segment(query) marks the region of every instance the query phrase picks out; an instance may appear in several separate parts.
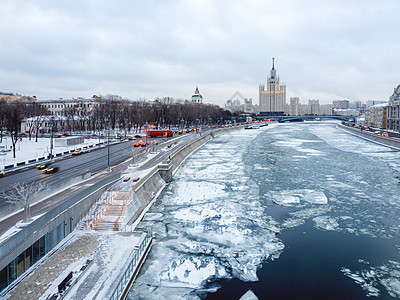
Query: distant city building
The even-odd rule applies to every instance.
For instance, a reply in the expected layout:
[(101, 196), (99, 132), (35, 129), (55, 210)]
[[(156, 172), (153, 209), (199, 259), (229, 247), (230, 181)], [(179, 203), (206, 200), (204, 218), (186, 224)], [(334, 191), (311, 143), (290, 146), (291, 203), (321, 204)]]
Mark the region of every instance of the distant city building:
[[(252, 102), (252, 98), (247, 99), (246, 97), (244, 100), (244, 113), (250, 114), (253, 113), (258, 113), (254, 106)], [(258, 108), (258, 105), (257, 106)]]
[(267, 82), (266, 86), (267, 90), (265, 90), (265, 86), (261, 84), (259, 86), (259, 96), (260, 114), (265, 116), (272, 115), (283, 115), (285, 110), (286, 98), (286, 84), (280, 84), (279, 78), (277, 75), (274, 65), (274, 57), (272, 67), (270, 74), (267, 78)]
[[(64, 116), (52, 115), (44, 116), (34, 117), (23, 119), (21, 122), (21, 132), (27, 133), (30, 128), (38, 128), (38, 134), (50, 133), (52, 129), (56, 132), (65, 131), (71, 120)], [(80, 119), (75, 120), (71, 121), (75, 123), (80, 124)]]
[(289, 115), (294, 116), (302, 115), (301, 114), (301, 105), (299, 101), (299, 97), (291, 97), (289, 101)]
[(333, 111), (334, 115), (346, 116), (350, 116), (357, 117), (359, 116), (359, 114), (358, 110), (354, 109), (334, 109)]
[(53, 115), (61, 116), (67, 114), (72, 114), (78, 116), (84, 116), (91, 112), (94, 107), (100, 104), (100, 98), (96, 96), (91, 97), (93, 98), (86, 98), (80, 97), (68, 99), (58, 98), (60, 99), (39, 100), (35, 100), (36, 102), (41, 104), (45, 106)]
[(383, 104), (388, 103), (388, 101), (376, 100), (367, 100), (366, 102), (366, 106), (367, 108), (378, 104)]
[(195, 92), (192, 96), (191, 99), (192, 103), (196, 103), (201, 104), (203, 103), (203, 98), (201, 94), (200, 94), (197, 85), (196, 88)]
[(308, 104), (301, 104), (300, 107), (300, 115), (308, 115), (309, 113), (309, 108)]
[(242, 112), (246, 114), (254, 114), (252, 113), (258, 114), (258, 109), (257, 111), (258, 106), (257, 105), (253, 105), (252, 100), (251, 98), (246, 98), (238, 91), (236, 91), (226, 103), (225, 106), (226, 109), (232, 112)]
[(324, 116), (331, 115), (332, 115), (332, 112), (333, 108), (332, 110), (333, 105), (329, 104), (325, 104), (327, 105), (320, 105), (319, 107), (320, 115), (326, 115)]
[(384, 103), (376, 104), (367, 108), (365, 112), (365, 125), (378, 128), (386, 129), (387, 127), (387, 112), (388, 102)]
[(320, 104), (319, 106), (319, 100), (318, 100), (312, 99), (314, 100), (309, 100), (308, 104), (309, 108), (309, 115), (319, 115), (320, 113), (319, 108)]
[(233, 100), (227, 100), (226, 104), (225, 105), (225, 109), (226, 109), (232, 112), (243, 112), (244, 110), (244, 104), (242, 104), (240, 100), (235, 99)]
[(363, 105), (361, 101), (360, 100), (356, 100), (352, 102), (349, 102), (349, 108), (352, 109), (356, 109), (358, 110), (363, 107)]
[(396, 131), (400, 131), (400, 85), (399, 85), (395, 88), (393, 93), (389, 99), (387, 110), (387, 128)]
[(334, 100), (333, 103), (333, 108), (336, 109), (349, 109), (350, 107), (349, 102), (350, 104), (349, 100)]

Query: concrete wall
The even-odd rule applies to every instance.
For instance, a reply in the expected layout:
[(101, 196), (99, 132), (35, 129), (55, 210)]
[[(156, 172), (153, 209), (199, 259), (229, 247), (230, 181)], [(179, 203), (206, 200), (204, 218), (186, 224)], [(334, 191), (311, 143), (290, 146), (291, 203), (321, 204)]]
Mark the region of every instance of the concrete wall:
[(108, 187), (115, 183), (120, 177), (120, 173), (118, 173), (100, 181), (83, 192), (69, 199), (34, 221), (20, 231), (1, 243), (0, 246), (0, 271), (22, 252), (47, 233), (50, 232), (62, 223), (67, 224), (67, 220), (72, 218), (72, 230), (76, 227), (79, 222), (88, 212), (91, 207), (100, 197)]
[[(191, 142), (180, 147), (173, 152), (167, 160), (152, 170), (133, 187), (134, 194), (133, 198), (132, 205), (137, 206), (138, 201), (140, 202), (140, 206), (137, 210), (136, 207), (134, 215), (128, 214), (126, 218), (122, 223), (122, 225), (131, 224), (137, 221), (152, 202), (152, 201), (172, 178), (173, 175), (187, 157), (196, 150), (207, 142), (211, 140), (213, 136), (233, 130), (242, 129), (242, 127), (237, 128), (233, 127), (231, 128), (226, 128), (218, 130), (215, 130), (211, 133), (204, 134)], [(128, 212), (130, 209), (128, 206)]]
[(80, 136), (72, 136), (74, 137), (56, 138), (54, 139), (55, 145), (55, 147), (63, 147), (76, 145), (85, 143), (84, 142), (84, 137)]
[(346, 130), (350, 133), (354, 135), (356, 135), (360, 137), (374, 142), (380, 144), (397, 149), (400, 149), (400, 139), (398, 139), (387, 137), (382, 136), (368, 132), (364, 131), (362, 131), (358, 128), (355, 128), (340, 124), (340, 128), (342, 128)]

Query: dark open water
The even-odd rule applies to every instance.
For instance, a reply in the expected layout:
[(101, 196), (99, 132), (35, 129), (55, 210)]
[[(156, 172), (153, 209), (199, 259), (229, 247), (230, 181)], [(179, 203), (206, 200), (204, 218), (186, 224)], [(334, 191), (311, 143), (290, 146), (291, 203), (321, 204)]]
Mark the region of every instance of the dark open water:
[[(392, 299), (399, 296), (399, 212), (399, 153), (349, 135), (330, 124), (310, 124), (286, 124), (259, 135), (244, 159), (249, 166), (248, 173), (259, 184), (261, 197), (267, 207), (266, 212), (281, 224), (289, 219), (296, 221), (301, 220), (301, 225), (293, 224), (282, 230), (278, 236), (286, 246), (277, 260), (264, 262), (257, 273), (259, 282), (244, 282), (237, 279), (222, 281), (222, 288), (215, 293), (209, 294), (206, 299), (238, 299), (250, 288), (259, 299), (364, 299), (369, 298)], [(311, 207), (302, 202), (289, 204), (274, 200), (277, 193), (285, 193), (288, 197), (302, 193), (303, 189), (323, 192), (328, 200), (329, 209), (321, 214), (326, 222), (317, 226), (314, 218), (318, 215), (313, 212), (301, 214)]]
[(400, 153), (350, 135), (336, 128), (334, 123), (305, 123), (283, 124), (265, 129), (232, 133), (228, 136), (219, 136), (196, 152), (184, 163), (143, 222), (143, 226), (152, 226), (156, 237), (153, 248), (129, 296), (130, 299), (238, 299), (250, 289), (260, 299), (389, 299), (400, 298), (400, 259), (399, 254), (400, 218)]

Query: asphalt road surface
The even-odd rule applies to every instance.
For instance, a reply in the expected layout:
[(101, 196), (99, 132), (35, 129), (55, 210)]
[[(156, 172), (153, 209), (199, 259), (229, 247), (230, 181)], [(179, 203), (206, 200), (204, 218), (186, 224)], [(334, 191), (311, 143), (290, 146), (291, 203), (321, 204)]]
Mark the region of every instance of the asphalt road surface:
[[(9, 173), (4, 177), (0, 179), (0, 211), (7, 212), (12, 204), (8, 203), (2, 194), (10, 190), (13, 184), (20, 182), (30, 183), (34, 181), (42, 180), (50, 189), (55, 190), (74, 178), (81, 177), (88, 173), (95, 174), (108, 168), (108, 146), (105, 147), (90, 149), (90, 152), (75, 156), (71, 156), (56, 158), (53, 163), (58, 166), (58, 171), (50, 174), (46, 174), (37, 169), (34, 165), (23, 170), (18, 171), (14, 173)], [(176, 142), (183, 144), (197, 137), (197, 133), (190, 133), (179, 136), (172, 138), (148, 138), (147, 141), (156, 141), (158, 145), (152, 144), (145, 147), (133, 147), (134, 141), (126, 141), (114, 144), (110, 144), (109, 156), (110, 166), (114, 166), (133, 157), (136, 164), (146, 159), (148, 151), (157, 151), (162, 148), (166, 148), (170, 144)], [(159, 151), (159, 154), (149, 162), (146, 165), (159, 163), (167, 157), (169, 151)]]

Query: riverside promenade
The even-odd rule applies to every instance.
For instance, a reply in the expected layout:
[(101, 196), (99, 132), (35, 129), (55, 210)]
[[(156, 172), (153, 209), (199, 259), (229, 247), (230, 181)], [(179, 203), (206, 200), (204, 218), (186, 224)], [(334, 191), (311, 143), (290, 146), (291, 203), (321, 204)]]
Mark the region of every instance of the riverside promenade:
[(137, 275), (150, 249), (152, 240), (151, 228), (136, 228), (139, 222), (168, 182), (172, 180), (173, 175), (183, 161), (195, 150), (218, 134), (225, 133), (242, 127), (218, 129), (207, 133), (199, 134), (184, 142), (180, 139), (169, 141), (156, 153), (148, 153), (147, 158), (142, 164), (132, 166), (132, 161), (125, 162), (113, 168), (111, 173), (121, 173), (120, 179), (115, 182), (96, 202), (74, 231), (61, 241), (55, 248), (20, 277), (0, 295), (0, 299), (72, 299), (123, 299), (133, 281)]
[(351, 126), (345, 125), (338, 123), (338, 127), (345, 130), (349, 133), (355, 135), (359, 137), (373, 142), (379, 144), (398, 150), (400, 150), (400, 138), (398, 137), (398, 133), (394, 134), (395, 133), (388, 132), (389, 136), (383, 136), (374, 132), (363, 130), (359, 128), (355, 128)]

